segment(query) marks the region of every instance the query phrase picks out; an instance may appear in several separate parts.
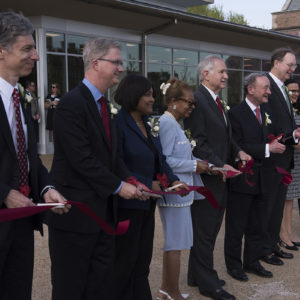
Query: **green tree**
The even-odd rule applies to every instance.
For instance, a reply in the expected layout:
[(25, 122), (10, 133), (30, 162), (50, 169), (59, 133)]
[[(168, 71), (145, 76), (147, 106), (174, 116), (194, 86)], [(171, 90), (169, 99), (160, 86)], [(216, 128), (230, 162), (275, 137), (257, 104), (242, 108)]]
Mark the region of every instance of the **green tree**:
[(245, 18), (242, 14), (239, 14), (231, 11), (227, 14), (226, 15), (223, 9), (223, 6), (218, 6), (216, 5), (212, 6), (206, 5), (202, 5), (200, 6), (196, 6), (190, 7), (186, 10), (190, 13), (205, 16), (212, 18), (230, 22), (245, 25), (249, 25), (248, 21)]

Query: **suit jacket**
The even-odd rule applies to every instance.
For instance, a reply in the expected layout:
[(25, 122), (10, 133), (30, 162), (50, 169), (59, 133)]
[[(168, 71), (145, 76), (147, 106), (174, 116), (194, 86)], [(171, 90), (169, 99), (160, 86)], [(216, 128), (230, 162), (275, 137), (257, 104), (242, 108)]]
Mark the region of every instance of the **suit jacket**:
[[(275, 82), (269, 74), (265, 75), (267, 76), (270, 82), (270, 87), (271, 93), (268, 103), (262, 106), (270, 106), (270, 107), (275, 118), (279, 129), (281, 133), (289, 135), (291, 134), (293, 130), (297, 128), (297, 126), (294, 119), (293, 110), (291, 106), (291, 114), (288, 108), (285, 99), (281, 91)], [(285, 144), (292, 144), (287, 146), (284, 155), (276, 154), (275, 155), (276, 160), (278, 165), (286, 170), (290, 170), (293, 166), (293, 156), (294, 150), (292, 146), (294, 143), (293, 139), (291, 139)]]
[[(55, 186), (67, 199), (82, 202), (86, 204), (97, 214), (108, 221), (114, 223), (116, 219), (116, 197), (115, 192), (121, 183), (121, 179), (128, 178), (128, 172), (124, 164), (117, 154), (117, 135), (113, 120), (110, 120), (112, 147), (110, 147), (104, 127), (95, 101), (89, 89), (82, 82), (79, 85), (64, 96), (57, 107), (54, 122), (54, 155), (51, 173)], [(47, 220), (48, 225), (59, 229), (76, 232), (97, 232), (101, 229), (96, 223), (77, 209), (72, 207), (69, 213), (61, 216), (52, 214), (49, 214)]]
[[(197, 140), (197, 144), (193, 151), (194, 156), (200, 159), (207, 160), (211, 163), (221, 168), (225, 163), (231, 163), (240, 149), (232, 138), (232, 131), (230, 122), (224, 108), (223, 108), (227, 122), (226, 124), (223, 116), (216, 103), (206, 88), (201, 84), (195, 94), (196, 106), (189, 118), (184, 120), (185, 129), (190, 129), (193, 137)], [(226, 205), (220, 202), (223, 200), (223, 195), (226, 191), (226, 187), (222, 180), (221, 176), (214, 176), (203, 174), (202, 178), (204, 185), (212, 191), (216, 199), (220, 205)]]
[[(151, 133), (151, 129), (147, 122), (148, 117), (144, 117), (143, 121), (145, 122), (148, 136), (152, 141), (157, 151), (158, 157), (157, 171), (156, 168), (155, 156), (147, 139), (143, 134), (130, 114), (123, 107), (115, 117), (118, 130), (118, 149), (121, 156), (130, 172), (131, 176), (135, 177), (141, 182), (151, 189), (153, 180), (157, 180), (156, 177), (157, 172), (166, 174), (170, 184), (179, 178), (173, 174), (173, 173), (166, 161), (165, 157), (162, 152), (161, 144), (158, 136), (154, 137)], [(128, 200), (119, 198), (119, 207), (145, 210), (150, 209), (150, 199), (145, 201), (135, 200)]]
[[(20, 177), (20, 173), (17, 155), (6, 113), (1, 96), (0, 99), (0, 155), (1, 159), (0, 170), (0, 208), (6, 208), (4, 202), (10, 190), (13, 189), (18, 190)], [(27, 128), (27, 135), (28, 147), (27, 151), (29, 163), (29, 184), (31, 188), (31, 192), (30, 196), (35, 203), (41, 202), (40, 193), (45, 186), (50, 184), (50, 178), (47, 170), (42, 164), (37, 152), (36, 142), (30, 108), (30, 105), (24, 105), (24, 99), (20, 99), (21, 108)], [(0, 223), (0, 229), (1, 235), (8, 231), (12, 223), (13, 222), (6, 222), (4, 223)], [(42, 230), (42, 228), (39, 215), (32, 217), (34, 228), (37, 229)]]
[[(229, 111), (229, 117), (232, 127), (233, 137), (237, 144), (250, 155), (251, 155), (254, 160), (254, 164), (252, 168), (253, 175), (247, 173), (246, 178), (243, 174), (230, 180), (231, 190), (236, 192), (250, 194), (255, 194), (266, 193), (272, 190), (272, 185), (274, 185), (275, 180), (278, 180), (278, 176), (275, 169), (275, 161), (274, 154), (271, 153), (270, 158), (265, 158), (265, 145), (271, 141), (267, 138), (271, 134), (278, 135), (279, 132), (276, 126), (277, 122), (273, 116), (272, 112), (265, 107), (261, 106), (262, 127), (259, 123), (246, 101), (244, 101)], [(266, 113), (268, 114), (272, 123), (267, 125), (266, 121)], [(246, 179), (250, 182), (255, 184), (252, 188), (248, 183), (247, 185)]]

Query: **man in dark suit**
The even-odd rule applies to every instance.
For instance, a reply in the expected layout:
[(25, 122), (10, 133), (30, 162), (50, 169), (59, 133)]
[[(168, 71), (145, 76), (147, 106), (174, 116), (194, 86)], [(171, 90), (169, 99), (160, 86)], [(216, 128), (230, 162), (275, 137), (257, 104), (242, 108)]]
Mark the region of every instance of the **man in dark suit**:
[[(84, 48), (83, 55), (85, 78), (79, 85), (64, 96), (57, 107), (54, 122), (54, 156), (51, 174), (57, 187), (68, 199), (85, 203), (97, 214), (114, 226), (116, 218), (116, 195), (126, 199), (135, 198), (143, 199), (141, 191), (134, 186), (122, 180), (127, 179), (129, 173), (121, 159), (117, 155), (117, 143), (116, 130), (113, 124), (107, 102), (104, 96), (108, 89), (119, 82), (119, 76), (123, 70), (120, 46), (117, 42), (104, 39), (96, 38), (87, 42)], [(71, 299), (75, 300), (112, 299), (112, 278), (114, 251), (114, 236), (108, 235), (94, 222), (74, 207), (68, 215), (58, 217), (51, 215), (47, 220), (49, 227), (49, 242), (52, 267), (53, 300)]]
[[(2, 12), (0, 16), (0, 133), (0, 155), (1, 159), (0, 170), (0, 209), (33, 206), (43, 198), (45, 202), (58, 202), (65, 203), (65, 199), (51, 186), (47, 170), (42, 164), (37, 152), (34, 130), (31, 118), (30, 107), (26, 105), (26, 101), (21, 94), (17, 83), (19, 78), (30, 74), (38, 57), (32, 36), (33, 28), (28, 19), (22, 15), (11, 12)], [(38, 229), (42, 233), (42, 225), (39, 216), (35, 216), (16, 220), (0, 223), (0, 299), (20, 299), (27, 300), (31, 299), (33, 264), (34, 241), (33, 230)], [(59, 212), (67, 211), (67, 207)]]
[[(241, 281), (247, 281), (248, 278), (244, 271), (253, 273), (259, 276), (269, 278), (273, 276), (271, 272), (265, 270), (259, 262), (263, 240), (266, 236), (267, 232), (267, 224), (265, 221), (265, 214), (268, 209), (268, 206), (275, 196), (274, 192), (274, 182), (278, 181), (273, 153), (277, 153), (282, 154), (286, 147), (275, 138), (271, 143), (268, 137), (270, 134), (278, 135), (276, 128), (276, 122), (273, 118), (272, 114), (260, 105), (268, 102), (268, 97), (270, 94), (270, 82), (266, 76), (258, 73), (252, 73), (246, 77), (244, 86), (245, 100), (241, 103), (233, 108), (229, 112), (229, 117), (232, 127), (233, 137), (237, 144), (253, 157), (254, 161), (251, 174), (243, 176), (239, 176), (230, 180), (230, 189), (226, 211), (225, 242), (225, 260), (228, 273), (234, 278)], [(243, 265), (241, 260), (242, 246), (242, 240), (244, 234), (245, 236)]]
[[(297, 127), (294, 119), (293, 110), (283, 82), (290, 78), (297, 66), (295, 55), (291, 49), (287, 48), (279, 48), (274, 51), (271, 58), (271, 72), (266, 75), (270, 81), (271, 94), (267, 105), (270, 106), (280, 132), (284, 134), (290, 133), (289, 145), (286, 148), (284, 155), (275, 154), (276, 165), (284, 169), (288, 172), (293, 168), (293, 154), (294, 152), (292, 144), (297, 144), (300, 133), (300, 129), (296, 129)], [(264, 246), (262, 259), (268, 263), (278, 265), (283, 264), (283, 261), (279, 258), (292, 258), (293, 254), (282, 251), (278, 245), (281, 224), (285, 200), (286, 198), (287, 186), (280, 182), (278, 185), (278, 190), (269, 210), (269, 237)]]
[[(190, 117), (185, 121), (185, 128), (190, 129), (192, 136), (198, 141), (193, 154), (200, 159), (208, 161), (218, 167), (236, 171), (229, 163), (237, 157), (245, 162), (251, 158), (238, 147), (232, 139), (231, 125), (225, 110), (218, 97), (218, 93), (225, 87), (228, 78), (226, 66), (221, 58), (214, 56), (209, 56), (199, 63), (198, 69), (198, 73), (200, 84), (199, 89), (195, 92), (196, 106)], [(222, 221), (227, 199), (227, 186), (220, 176), (214, 176), (203, 174), (201, 177), (205, 186), (212, 192), (222, 209), (218, 211), (214, 208), (206, 201), (195, 201), (191, 208), (194, 236), (194, 243), (190, 253), (188, 275), (188, 284), (198, 286), (201, 294), (216, 299), (235, 299), (235, 297), (221, 288), (225, 281), (220, 280), (216, 272), (213, 267), (213, 252), (216, 238), (218, 234)]]

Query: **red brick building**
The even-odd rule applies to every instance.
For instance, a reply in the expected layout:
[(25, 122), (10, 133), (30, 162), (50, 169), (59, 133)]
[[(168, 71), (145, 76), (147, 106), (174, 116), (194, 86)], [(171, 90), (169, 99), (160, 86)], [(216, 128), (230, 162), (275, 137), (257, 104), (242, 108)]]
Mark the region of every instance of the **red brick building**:
[(286, 1), (281, 11), (272, 13), (272, 29), (280, 32), (297, 36), (300, 36), (300, 0), (286, 0)]

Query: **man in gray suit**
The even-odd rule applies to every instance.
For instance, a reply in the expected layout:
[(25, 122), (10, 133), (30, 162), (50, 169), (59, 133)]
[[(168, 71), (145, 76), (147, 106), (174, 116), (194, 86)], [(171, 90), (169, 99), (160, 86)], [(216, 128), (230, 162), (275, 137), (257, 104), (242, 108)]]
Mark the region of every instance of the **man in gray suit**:
[[(198, 89), (195, 93), (196, 106), (192, 114), (185, 122), (185, 128), (190, 129), (193, 138), (197, 139), (197, 145), (193, 152), (196, 157), (208, 161), (216, 166), (229, 170), (237, 171), (230, 164), (236, 157), (245, 162), (252, 158), (244, 152), (236, 145), (232, 139), (231, 125), (225, 110), (219, 99), (218, 94), (226, 85), (228, 78), (226, 66), (222, 59), (216, 56), (208, 56), (198, 65), (198, 74), (200, 85)], [(215, 242), (217, 236), (222, 222), (227, 198), (227, 184), (223, 181), (221, 176), (212, 176), (204, 173), (201, 177), (205, 186), (211, 191), (221, 207), (221, 210), (217, 210), (210, 205), (207, 201), (195, 201), (191, 207), (194, 235), (194, 244), (190, 253), (188, 275), (188, 284), (192, 286), (198, 286), (200, 293), (208, 297), (215, 299), (221, 299), (232, 300), (236, 298), (227, 292), (221, 287), (226, 283), (219, 278), (213, 267), (213, 254)]]

